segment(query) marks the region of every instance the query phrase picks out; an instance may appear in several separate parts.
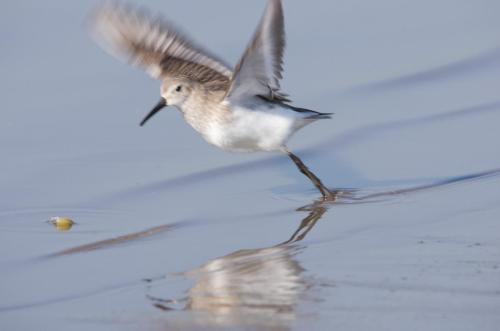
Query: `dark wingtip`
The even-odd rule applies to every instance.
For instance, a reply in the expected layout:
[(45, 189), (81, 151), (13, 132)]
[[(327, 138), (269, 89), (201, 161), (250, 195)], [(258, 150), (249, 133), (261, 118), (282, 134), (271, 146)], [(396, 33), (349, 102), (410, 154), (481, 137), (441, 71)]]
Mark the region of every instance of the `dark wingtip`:
[(307, 118), (314, 119), (331, 119), (333, 114), (335, 113), (320, 113), (313, 115)]
[(331, 119), (331, 116), (335, 114), (333, 113), (324, 113), (304, 108), (300, 108), (288, 105), (287, 106), (292, 110), (300, 113), (304, 113), (306, 115), (305, 118), (308, 119)]

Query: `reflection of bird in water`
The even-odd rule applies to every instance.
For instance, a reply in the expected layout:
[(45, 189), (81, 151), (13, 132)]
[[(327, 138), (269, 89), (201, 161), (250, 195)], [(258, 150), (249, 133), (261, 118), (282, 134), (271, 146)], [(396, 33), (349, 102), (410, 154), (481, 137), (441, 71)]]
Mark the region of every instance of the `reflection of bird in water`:
[(201, 323), (206, 324), (214, 324), (220, 326), (243, 325), (256, 325), (272, 327), (276, 329), (286, 328), (295, 316), (294, 309), (301, 295), (305, 290), (307, 286), (301, 275), (303, 268), (293, 259), (294, 249), (290, 246), (278, 246), (269, 248), (248, 250), (241, 250), (210, 261), (198, 269), (188, 273), (197, 279), (196, 284), (189, 290), (186, 309), (208, 313), (200, 315)]
[(166, 105), (173, 105), (180, 110), (186, 121), (210, 143), (227, 151), (238, 152), (254, 152), (259, 151), (284, 152), (292, 159), (302, 173), (308, 177), (325, 198), (330, 198), (332, 194), (298, 157), (287, 149), (286, 143), (296, 131), (317, 120), (330, 118), (330, 114), (291, 106), (287, 97), (280, 89), (285, 42), (284, 21), (281, 0), (269, 0), (266, 10), (251, 42), (233, 71), (221, 61), (210, 55), (186, 39), (170, 24), (159, 19), (153, 19), (142, 13), (117, 6), (106, 6), (97, 11), (95, 18), (95, 29), (97, 33), (115, 55), (127, 57), (130, 61), (144, 68), (156, 78), (162, 80), (161, 100), (143, 120), (141, 126)]
[[(309, 212), (289, 239), (282, 243), (268, 248), (240, 250), (219, 258), (211, 260), (200, 267), (184, 274), (196, 280), (195, 285), (188, 290), (187, 298), (181, 300), (186, 302), (185, 309), (196, 312), (194, 322), (204, 328), (214, 327), (249, 326), (253, 329), (272, 330), (288, 330), (295, 318), (295, 308), (301, 297), (312, 284), (304, 278), (302, 274), (304, 270), (294, 257), (300, 248), (291, 244), (300, 241), (305, 237), (327, 210), (329, 203), (321, 199), (298, 210)], [(177, 300), (166, 300), (148, 296), (152, 301), (155, 307), (165, 310), (171, 310), (168, 304)], [(193, 329), (192, 325), (188, 326)]]

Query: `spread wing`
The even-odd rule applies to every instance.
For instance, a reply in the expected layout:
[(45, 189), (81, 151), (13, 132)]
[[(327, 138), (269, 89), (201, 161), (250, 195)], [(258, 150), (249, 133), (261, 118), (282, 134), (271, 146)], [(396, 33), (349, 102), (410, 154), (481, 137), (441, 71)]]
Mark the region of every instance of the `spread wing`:
[(286, 94), (280, 92), (280, 80), (282, 77), (283, 65), (283, 55), (285, 47), (285, 41), (284, 18), (281, 0), (269, 0), (266, 9), (258, 27), (252, 39), (240, 61), (236, 67), (232, 78), (230, 87), (226, 97), (230, 99), (242, 99), (256, 96), (260, 96), (270, 100), (285, 101), (289, 101)]
[(94, 34), (101, 45), (113, 55), (126, 60), (144, 69), (157, 79), (167, 76), (186, 77), (204, 84), (212, 84), (214, 88), (223, 89), (228, 88), (232, 72), (224, 63), (191, 42), (185, 37), (172, 25), (159, 17), (152, 17), (144, 11), (117, 5), (106, 5), (95, 10), (91, 20)]

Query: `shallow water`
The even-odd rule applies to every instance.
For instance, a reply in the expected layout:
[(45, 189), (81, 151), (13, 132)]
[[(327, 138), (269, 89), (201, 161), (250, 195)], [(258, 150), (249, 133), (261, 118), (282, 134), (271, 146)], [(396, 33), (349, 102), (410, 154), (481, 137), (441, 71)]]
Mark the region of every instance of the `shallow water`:
[[(2, 115), (0, 126), (1, 169), (0, 176), (0, 324), (2, 330), (52, 329), (93, 330), (170, 330), (174, 329), (317, 330), (333, 329), (496, 330), (500, 322), (500, 129), (500, 39), (500, 4), (496, 1), (407, 1), (385, 0), (371, 4), (364, 1), (317, 1), (313, 7), (298, 1), (285, 1), (288, 39), (284, 88), (298, 105), (336, 114), (333, 120), (315, 124), (296, 135), (290, 145), (332, 190), (340, 191), (335, 201), (320, 202), (318, 194), (285, 156), (227, 154), (208, 145), (187, 126), (175, 111), (164, 111), (143, 129), (137, 124), (158, 98), (158, 83), (105, 55), (87, 36), (84, 21), (94, 2), (31, 1), (3, 4), (0, 16)], [(235, 63), (250, 36), (266, 1), (241, 3), (228, 0), (212, 1), (144, 1), (149, 8), (164, 13), (214, 52)], [(45, 221), (53, 216), (69, 216), (77, 223), (68, 231), (59, 231)]]

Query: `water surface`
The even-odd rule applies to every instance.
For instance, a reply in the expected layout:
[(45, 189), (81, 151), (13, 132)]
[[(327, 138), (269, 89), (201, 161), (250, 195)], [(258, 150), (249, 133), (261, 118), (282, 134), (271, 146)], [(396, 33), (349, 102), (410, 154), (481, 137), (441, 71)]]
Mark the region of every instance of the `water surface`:
[[(88, 38), (84, 18), (99, 1), (82, 2), (52, 1), (27, 1), (3, 4), (0, 13), (2, 116), (0, 127), (1, 170), (0, 181), (0, 328), (8, 330), (46, 329), (97, 330), (221, 330), (318, 330), (333, 329), (496, 330), (500, 322), (500, 150), (500, 39), (500, 4), (495, 1), (406, 1), (386, 0), (370, 3), (363, 1), (316, 1), (313, 7), (301, 1), (285, 1), (288, 39), (284, 88), (298, 105), (336, 114), (333, 120), (315, 124), (296, 135), (289, 145), (331, 189), (339, 192), (335, 200), (325, 202), (285, 156), (265, 154), (227, 154), (208, 145), (185, 124), (176, 110), (162, 112), (143, 129), (137, 124), (158, 98), (159, 84), (142, 73), (108, 57)], [(266, 1), (143, 1), (144, 5), (169, 17), (214, 52), (235, 64), (250, 36)], [(68, 231), (59, 231), (45, 221), (51, 216), (69, 216), (77, 223)]]

